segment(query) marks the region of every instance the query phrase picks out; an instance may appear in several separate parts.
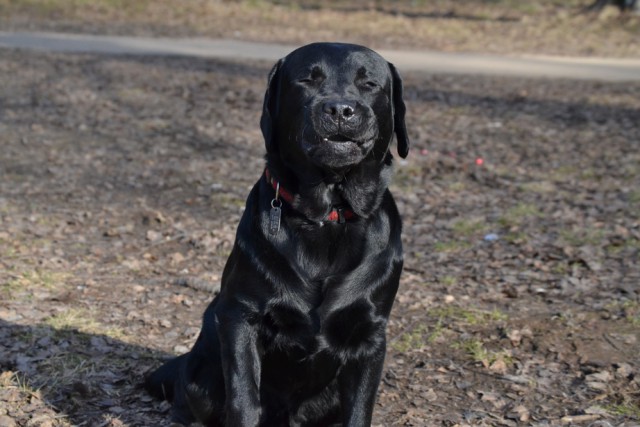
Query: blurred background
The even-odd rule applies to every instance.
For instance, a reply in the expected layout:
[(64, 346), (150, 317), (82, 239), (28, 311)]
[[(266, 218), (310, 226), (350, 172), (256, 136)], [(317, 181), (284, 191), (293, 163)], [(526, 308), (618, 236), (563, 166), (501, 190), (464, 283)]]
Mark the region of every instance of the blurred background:
[(481, 52), (616, 56), (639, 56), (640, 48), (637, 42), (640, 26), (635, 2), (628, 0), (457, 0), (337, 1), (197, 0), (177, 1), (163, 0), (0, 0), (0, 28), (7, 30), (38, 30), (137, 35), (176, 36), (200, 36), (298, 44), (314, 41), (350, 41), (378, 48), (389, 47)]

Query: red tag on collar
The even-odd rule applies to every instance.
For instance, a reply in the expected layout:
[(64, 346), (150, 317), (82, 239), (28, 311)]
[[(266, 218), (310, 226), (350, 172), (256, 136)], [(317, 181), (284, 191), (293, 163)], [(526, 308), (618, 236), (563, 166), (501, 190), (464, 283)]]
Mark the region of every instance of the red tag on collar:
[(355, 213), (349, 209), (345, 209), (339, 208), (341, 209), (335, 209), (330, 212), (327, 218), (328, 221), (332, 221), (340, 223), (344, 223), (345, 221), (353, 219), (355, 217)]

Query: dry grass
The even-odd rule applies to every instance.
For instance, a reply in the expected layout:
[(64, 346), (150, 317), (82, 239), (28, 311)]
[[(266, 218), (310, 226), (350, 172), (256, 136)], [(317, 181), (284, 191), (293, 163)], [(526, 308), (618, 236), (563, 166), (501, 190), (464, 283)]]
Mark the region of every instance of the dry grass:
[(0, 26), (10, 29), (35, 29), (159, 35), (198, 35), (293, 43), (302, 43), (319, 40), (332, 41), (338, 40), (358, 42), (377, 47), (407, 47), (433, 49), (445, 51), (478, 51), (502, 53), (530, 53), (629, 57), (640, 55), (640, 44), (637, 37), (640, 19), (632, 16), (622, 17), (612, 7), (599, 16), (579, 14), (579, 9), (589, 1), (570, 1), (542, 0), (534, 3), (505, 0), (484, 1), (476, 0), (455, 1), (451, 0), (381, 2), (319, 2), (315, 1), (273, 2), (262, 0), (229, 1), (201, 0), (177, 3), (169, 0), (142, 0), (134, 2), (118, 0), (0, 0)]

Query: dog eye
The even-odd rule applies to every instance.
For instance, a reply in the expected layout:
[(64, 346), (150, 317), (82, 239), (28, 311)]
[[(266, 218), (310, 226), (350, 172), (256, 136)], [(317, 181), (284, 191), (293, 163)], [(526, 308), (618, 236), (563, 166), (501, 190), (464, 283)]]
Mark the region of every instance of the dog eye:
[(312, 78), (314, 77), (310, 77), (306, 78), (298, 79), (297, 82), (298, 83), (302, 85), (309, 86), (315, 86), (320, 84), (324, 81), (324, 77), (320, 77)]
[(320, 83), (325, 80), (326, 77), (324, 73), (321, 68), (316, 66), (309, 70), (308, 74), (301, 78), (297, 80), (298, 83), (307, 84), (316, 84)]
[(368, 89), (374, 89), (380, 86), (374, 81), (365, 81), (361, 83), (362, 86)]

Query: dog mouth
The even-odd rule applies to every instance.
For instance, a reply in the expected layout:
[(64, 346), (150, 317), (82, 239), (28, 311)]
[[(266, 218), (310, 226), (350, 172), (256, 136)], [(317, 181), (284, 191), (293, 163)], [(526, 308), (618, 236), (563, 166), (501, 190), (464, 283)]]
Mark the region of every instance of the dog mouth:
[(358, 137), (344, 133), (334, 133), (326, 136), (319, 135), (310, 145), (314, 145), (317, 150), (328, 152), (333, 150), (337, 153), (350, 151), (359, 152), (367, 148), (368, 144), (373, 141), (373, 138), (369, 138), (364, 135)]
[(377, 127), (375, 121), (371, 115), (364, 114), (356, 120), (331, 122), (323, 116), (306, 116), (305, 125), (299, 135), (299, 144), (307, 158), (317, 165), (333, 169), (352, 166), (361, 162), (371, 151), (378, 136)]
[(357, 164), (365, 158), (373, 145), (374, 139), (358, 139), (342, 134), (334, 134), (315, 138), (311, 141), (302, 141), (302, 146), (307, 156), (317, 164), (332, 168), (338, 168)]
[(323, 136), (321, 143), (332, 143), (336, 144), (349, 143), (355, 144), (360, 146), (367, 141), (364, 139), (356, 139), (340, 133), (324, 137)]

